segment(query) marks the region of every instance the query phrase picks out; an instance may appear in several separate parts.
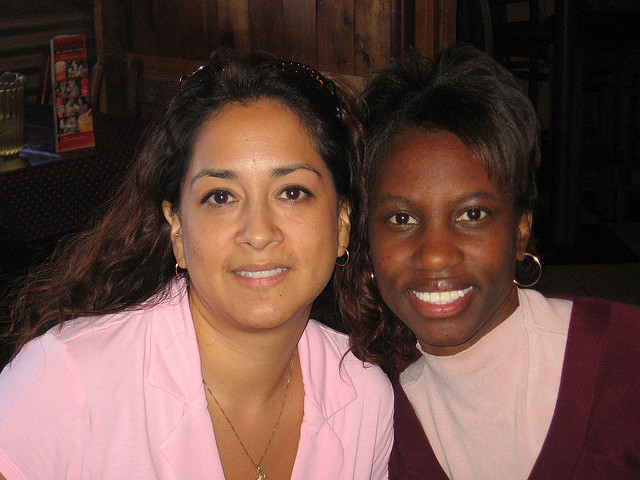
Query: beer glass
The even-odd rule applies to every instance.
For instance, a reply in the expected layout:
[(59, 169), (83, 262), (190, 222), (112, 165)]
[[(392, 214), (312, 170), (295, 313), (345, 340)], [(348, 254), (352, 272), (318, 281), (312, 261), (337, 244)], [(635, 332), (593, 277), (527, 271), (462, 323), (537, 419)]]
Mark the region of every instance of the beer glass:
[(17, 155), (25, 143), (24, 91), (25, 81), (25, 77), (21, 74), (9, 72), (5, 72), (0, 77), (0, 157), (7, 157)]

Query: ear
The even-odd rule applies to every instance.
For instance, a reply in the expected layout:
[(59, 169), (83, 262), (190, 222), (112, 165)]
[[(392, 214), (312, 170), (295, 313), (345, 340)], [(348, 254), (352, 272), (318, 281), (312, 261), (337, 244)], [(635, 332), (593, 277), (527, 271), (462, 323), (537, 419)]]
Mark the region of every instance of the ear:
[(522, 214), (518, 222), (517, 228), (516, 249), (517, 247), (516, 256), (518, 261), (524, 261), (526, 249), (531, 235), (533, 218), (531, 211), (524, 211)]
[(171, 203), (167, 201), (163, 201), (162, 206), (163, 213), (165, 218), (171, 227), (170, 232), (170, 239), (172, 244), (174, 255), (180, 267), (185, 269), (187, 268), (184, 256), (184, 246), (180, 220), (178, 213), (179, 212), (173, 211)]
[(340, 204), (338, 214), (338, 247), (337, 258), (342, 257), (345, 253), (349, 244), (349, 239), (351, 226), (350, 219), (351, 208), (347, 201), (341, 201)]

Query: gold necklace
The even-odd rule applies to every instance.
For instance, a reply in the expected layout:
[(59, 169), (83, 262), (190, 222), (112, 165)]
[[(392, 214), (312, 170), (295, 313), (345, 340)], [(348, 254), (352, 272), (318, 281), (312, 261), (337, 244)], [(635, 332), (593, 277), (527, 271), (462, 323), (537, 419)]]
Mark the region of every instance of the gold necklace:
[(255, 468), (257, 476), (255, 480), (266, 480), (267, 476), (262, 470), (261, 465), (273, 439), (281, 419), (290, 383), (294, 362), (295, 354), (295, 350), (292, 358), (286, 382), (285, 390), (280, 411), (270, 437), (259, 461), (256, 463), (251, 456), (238, 434), (231, 421), (203, 378), (203, 383), (206, 389), (216, 404), (235, 435), (243, 450)]

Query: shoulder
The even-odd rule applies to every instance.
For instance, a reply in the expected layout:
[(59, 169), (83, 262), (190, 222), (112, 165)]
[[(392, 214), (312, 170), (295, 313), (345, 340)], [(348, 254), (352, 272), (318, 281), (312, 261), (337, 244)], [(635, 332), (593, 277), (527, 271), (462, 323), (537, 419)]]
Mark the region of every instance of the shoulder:
[(122, 338), (135, 336), (126, 330), (131, 328), (135, 322), (127, 322), (132, 317), (140, 316), (141, 312), (128, 312), (120, 314), (75, 319), (67, 322), (62, 326), (57, 326), (26, 344), (13, 361), (8, 364), (0, 375), (0, 417), (18, 407), (23, 408), (26, 398), (39, 398), (42, 403), (54, 405), (58, 402), (68, 402), (82, 404), (85, 390), (84, 377), (88, 370), (97, 372), (96, 365), (103, 365), (103, 372), (116, 371), (117, 367), (112, 362), (115, 357), (123, 358), (129, 354), (130, 349), (122, 345)]
[[(62, 458), (61, 452), (68, 452), (78, 446), (79, 433), (82, 425), (86, 393), (83, 380), (76, 363), (69, 356), (65, 346), (53, 333), (49, 332), (26, 345), (14, 360), (0, 373), (0, 465), (3, 471), (18, 471), (24, 473), (25, 478), (37, 478), (37, 474), (49, 478), (56, 478), (52, 473), (55, 469), (60, 475), (68, 466), (67, 473), (74, 470), (69, 466), (70, 458)], [(36, 466), (57, 463), (57, 467), (36, 472)]]
[(574, 299), (573, 308), (571, 316), (571, 328), (570, 332), (574, 335), (596, 335), (610, 338), (625, 343), (629, 342), (637, 346), (637, 339), (640, 334), (640, 307), (597, 298), (579, 297)]
[(13, 361), (6, 366), (0, 375), (0, 424), (12, 410), (24, 403), (26, 397), (40, 396), (43, 402), (60, 392), (61, 399), (65, 397), (57, 387), (63, 386), (67, 391), (67, 400), (73, 402), (75, 389), (80, 382), (76, 365), (69, 357), (65, 345), (58, 337), (56, 331), (52, 330), (31, 341), (24, 347)]
[(157, 319), (161, 316), (166, 316), (167, 300), (143, 306), (135, 310), (93, 317), (82, 317), (65, 322), (62, 326), (53, 327), (43, 335), (32, 340), (23, 348), (12, 362), (7, 365), (0, 376), (1, 408), (7, 408), (11, 401), (28, 392), (45, 395), (44, 399), (50, 398), (55, 389), (50, 391), (52, 384), (65, 386), (72, 395), (74, 388), (79, 392), (86, 388), (85, 379), (99, 377), (103, 379), (117, 376), (126, 371), (135, 363), (132, 359), (145, 353), (146, 332), (152, 319)]
[(66, 322), (62, 328), (56, 327), (49, 332), (61, 342), (66, 345), (67, 349), (80, 359), (87, 360), (95, 356), (103, 358), (111, 356), (120, 357), (130, 354), (136, 354), (137, 348), (141, 348), (145, 341), (147, 331), (153, 326), (156, 334), (161, 334), (165, 327), (172, 322), (177, 323), (180, 318), (184, 317), (183, 312), (186, 301), (186, 292), (169, 286), (166, 290), (142, 304), (131, 309), (115, 313), (91, 317), (83, 317)]

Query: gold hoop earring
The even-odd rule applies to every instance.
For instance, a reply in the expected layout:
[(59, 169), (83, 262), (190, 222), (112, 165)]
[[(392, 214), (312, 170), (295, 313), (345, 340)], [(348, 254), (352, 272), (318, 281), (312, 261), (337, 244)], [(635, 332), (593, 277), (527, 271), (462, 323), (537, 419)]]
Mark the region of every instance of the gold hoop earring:
[[(522, 288), (529, 288), (537, 284), (541, 278), (542, 272), (542, 266), (540, 261), (538, 257), (530, 253), (526, 252), (525, 251), (524, 255), (532, 260), (536, 264), (538, 268), (538, 272), (537, 276), (533, 282), (526, 284), (520, 283), (517, 279), (513, 279), (513, 283)], [(526, 258), (522, 263), (524, 264), (526, 262)]]
[(346, 259), (343, 261), (336, 261), (336, 266), (340, 267), (344, 267), (349, 261), (350, 257), (350, 253), (349, 253), (348, 249), (345, 249), (345, 254), (341, 257), (339, 258), (342, 258), (346, 256)]
[(177, 262), (175, 265), (175, 276), (178, 278), (184, 278), (188, 276), (188, 271), (186, 268), (184, 269), (181, 268)]

